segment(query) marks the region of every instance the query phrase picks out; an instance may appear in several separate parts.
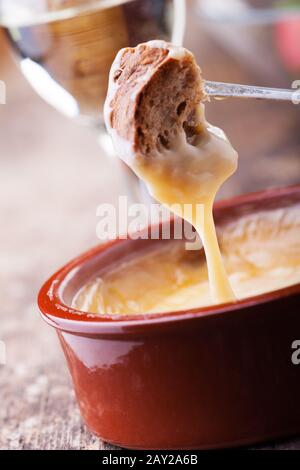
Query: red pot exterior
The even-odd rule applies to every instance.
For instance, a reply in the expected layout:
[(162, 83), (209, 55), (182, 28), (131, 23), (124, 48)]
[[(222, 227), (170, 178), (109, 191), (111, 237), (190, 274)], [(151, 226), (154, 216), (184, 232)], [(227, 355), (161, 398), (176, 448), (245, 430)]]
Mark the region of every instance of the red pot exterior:
[[(100, 252), (110, 251), (112, 244), (95, 249), (79, 258), (53, 276), (42, 288), (39, 298), (39, 306), (46, 321), (56, 328), (68, 363), (82, 417), (90, 429), (106, 441), (130, 448), (159, 449), (218, 448), (245, 444), (300, 433), (300, 367), (292, 363), (292, 342), (300, 337), (300, 285), (233, 304), (180, 313), (120, 320), (82, 316), (58, 302), (59, 292), (53, 292), (61, 284), (71, 282), (67, 277), (73, 269), (88, 262)], [(276, 199), (277, 191), (244, 197), (219, 205), (220, 217), (231, 208), (242, 207), (247, 202), (261, 207), (262, 198)], [(300, 198), (300, 187), (278, 191), (286, 200)], [(134, 248), (135, 241), (131, 241), (130, 250)], [(120, 245), (125, 240), (114, 242)]]

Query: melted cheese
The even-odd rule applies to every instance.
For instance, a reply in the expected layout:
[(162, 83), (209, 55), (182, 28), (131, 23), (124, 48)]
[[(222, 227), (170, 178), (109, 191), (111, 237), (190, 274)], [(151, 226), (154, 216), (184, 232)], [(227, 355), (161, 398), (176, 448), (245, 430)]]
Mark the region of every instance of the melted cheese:
[[(132, 167), (136, 174), (144, 180), (152, 196), (166, 206), (172, 211), (192, 224), (197, 231), (202, 241), (206, 256), (210, 285), (211, 296), (214, 303), (234, 301), (234, 295), (223, 264), (215, 229), (212, 212), (213, 203), (217, 192), (222, 183), (237, 169), (237, 154), (221, 130), (211, 126), (205, 121), (203, 106), (198, 109), (203, 127), (198, 141), (191, 145), (187, 142), (184, 132), (177, 139), (170, 150), (165, 150), (159, 153), (151, 160), (141, 159), (135, 159), (132, 163)], [(191, 207), (190, 211), (186, 210), (187, 206)]]
[[(158, 248), (151, 248), (138, 256), (123, 260), (119, 265), (110, 268), (102, 275), (83, 287), (74, 300), (73, 306), (81, 310), (97, 314), (128, 314), (159, 313), (183, 310), (212, 305), (205, 259), (203, 251), (186, 251), (184, 241), (176, 241), (163, 241)], [(230, 282), (238, 298), (243, 299), (289, 286), (300, 282), (300, 204), (289, 207), (247, 215), (238, 220), (218, 227), (218, 236)]]
[[(113, 79), (115, 72), (119, 67), (122, 50), (117, 56), (111, 69), (107, 99), (105, 103), (104, 114), (107, 128), (112, 137), (117, 155), (119, 155), (145, 183), (151, 195), (161, 203), (168, 207), (171, 211), (184, 218), (194, 226), (202, 240), (206, 256), (210, 284), (211, 300), (216, 303), (233, 301), (235, 297), (224, 268), (214, 225), (212, 210), (214, 199), (219, 188), (226, 179), (237, 169), (237, 154), (227, 139), (222, 130), (212, 126), (205, 120), (203, 104), (199, 104), (199, 138), (191, 145), (187, 140), (184, 130), (172, 142), (172, 147), (161, 152), (153, 152), (150, 158), (138, 158), (132, 148), (132, 144), (120, 137), (110, 124), (111, 102), (118, 88)], [(168, 44), (163, 41), (151, 41), (146, 44), (151, 47), (160, 47), (168, 50), (169, 56), (180, 60), (187, 54), (192, 54), (184, 48)], [(150, 78), (152, 72), (150, 70), (147, 77), (142, 76), (140, 86)], [(187, 216), (185, 208), (188, 204), (193, 208)]]

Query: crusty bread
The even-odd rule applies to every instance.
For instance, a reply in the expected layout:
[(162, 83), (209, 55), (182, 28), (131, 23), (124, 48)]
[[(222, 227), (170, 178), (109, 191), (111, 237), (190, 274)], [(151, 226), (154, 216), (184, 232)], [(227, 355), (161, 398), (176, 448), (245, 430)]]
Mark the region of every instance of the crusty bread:
[(197, 112), (200, 103), (205, 97), (201, 72), (192, 54), (184, 48), (174, 46), (163, 41), (152, 41), (133, 48), (122, 49), (118, 54), (111, 69), (109, 89), (105, 107), (105, 120), (109, 132), (130, 143), (133, 152), (145, 157), (150, 157), (166, 148), (170, 148), (173, 139), (184, 129), (188, 139), (199, 131), (200, 118)]

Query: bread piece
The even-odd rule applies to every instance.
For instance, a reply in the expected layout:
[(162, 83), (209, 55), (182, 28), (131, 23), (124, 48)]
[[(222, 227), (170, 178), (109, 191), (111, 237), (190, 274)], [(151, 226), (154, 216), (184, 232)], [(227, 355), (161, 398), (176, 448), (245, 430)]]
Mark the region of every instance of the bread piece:
[(184, 130), (189, 141), (198, 133), (202, 123), (198, 111), (200, 102), (206, 98), (200, 69), (191, 53), (182, 47), (177, 47), (163, 41), (151, 41), (132, 48), (122, 49), (118, 54), (111, 68), (108, 93), (105, 106), (105, 120), (108, 131), (112, 134), (119, 156), (127, 161), (132, 155), (149, 158), (162, 151), (166, 148), (170, 148), (175, 137)]

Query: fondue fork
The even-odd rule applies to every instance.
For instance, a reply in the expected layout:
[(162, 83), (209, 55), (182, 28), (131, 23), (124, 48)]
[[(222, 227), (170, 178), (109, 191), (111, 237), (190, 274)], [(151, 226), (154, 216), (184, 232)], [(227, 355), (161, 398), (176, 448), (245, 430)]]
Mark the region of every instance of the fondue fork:
[(226, 83), (210, 81), (205, 81), (204, 88), (207, 95), (218, 99), (235, 97), (233, 98), (243, 98), (264, 99), (286, 101), (290, 101), (294, 104), (300, 104), (300, 89), (288, 89), (272, 88)]

